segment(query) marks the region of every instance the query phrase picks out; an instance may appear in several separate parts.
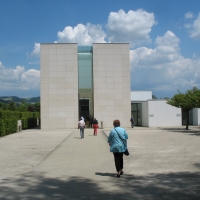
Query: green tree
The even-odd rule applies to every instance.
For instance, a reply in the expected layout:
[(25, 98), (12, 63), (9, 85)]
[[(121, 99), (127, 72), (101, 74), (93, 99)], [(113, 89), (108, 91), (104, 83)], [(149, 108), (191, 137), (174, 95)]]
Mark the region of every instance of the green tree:
[(3, 104), (5, 103), (0, 102), (0, 109), (3, 109)]
[(29, 106), (28, 104), (28, 111), (30, 112), (34, 112), (34, 107), (31, 103)]
[(18, 106), (16, 110), (20, 112), (27, 112), (28, 108), (28, 107), (25, 101), (22, 101), (20, 105)]
[(16, 105), (14, 101), (13, 100), (9, 102), (8, 107), (9, 110), (14, 111), (16, 110)]
[(8, 104), (6, 103), (4, 103), (2, 109), (4, 110), (8, 110)]
[(159, 99), (154, 95), (152, 95), (152, 99)]
[(40, 112), (40, 102), (36, 102), (34, 105), (34, 111), (36, 112)]
[(180, 108), (187, 113), (186, 122), (186, 128), (188, 131), (189, 119), (189, 111), (194, 108), (200, 108), (200, 90), (197, 88), (190, 90), (186, 90), (188, 91), (184, 94), (179, 92), (180, 93), (175, 95), (169, 100), (167, 100), (167, 104)]

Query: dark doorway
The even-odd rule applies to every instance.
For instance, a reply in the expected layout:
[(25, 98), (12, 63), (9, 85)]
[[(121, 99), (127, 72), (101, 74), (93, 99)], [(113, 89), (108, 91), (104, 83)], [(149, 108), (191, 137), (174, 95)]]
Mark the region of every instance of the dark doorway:
[(131, 103), (131, 116), (135, 117), (134, 118), (134, 125), (137, 126), (142, 126), (142, 107), (141, 103)]
[(89, 106), (89, 99), (79, 99), (79, 119), (81, 116), (84, 117), (86, 119), (89, 115), (90, 117)]

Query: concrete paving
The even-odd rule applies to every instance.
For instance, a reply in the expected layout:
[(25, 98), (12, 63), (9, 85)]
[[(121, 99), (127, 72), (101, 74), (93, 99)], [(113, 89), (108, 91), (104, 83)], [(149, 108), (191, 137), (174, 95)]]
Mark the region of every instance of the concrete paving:
[(85, 129), (85, 135), (84, 139), (80, 139), (79, 129), (52, 131), (47, 132), (39, 130), (27, 130), (4, 137), (0, 138), (0, 199), (66, 199), (145, 199), (149, 200), (158, 199), (200, 199), (200, 133), (198, 127), (190, 127), (189, 131), (184, 130), (184, 127), (175, 128), (171, 127), (148, 128), (142, 127), (136, 127), (127, 131), (129, 135), (128, 145), (130, 156), (124, 156), (124, 168), (125, 174), (118, 178), (115, 177), (115, 171), (113, 155), (109, 151), (109, 146), (107, 142), (107, 136), (110, 130), (98, 130), (98, 136), (93, 136), (93, 129)]

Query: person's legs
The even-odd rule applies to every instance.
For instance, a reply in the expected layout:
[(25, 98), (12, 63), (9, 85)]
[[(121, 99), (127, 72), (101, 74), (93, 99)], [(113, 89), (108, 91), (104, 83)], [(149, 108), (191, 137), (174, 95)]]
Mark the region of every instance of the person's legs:
[(84, 136), (84, 128), (82, 127), (80, 127), (80, 135), (82, 139)]
[(114, 158), (116, 170), (118, 173), (120, 170), (120, 155), (117, 151), (116, 153), (112, 153), (114, 154)]
[(80, 126), (79, 130), (80, 128), (80, 136), (82, 139), (82, 130)]
[(117, 177), (120, 178), (120, 174), (121, 175), (125, 172), (122, 171), (123, 167), (123, 153), (121, 153), (117, 152), (112, 154), (114, 154), (114, 157), (115, 165), (117, 173)]
[(94, 132), (93, 132), (95, 136), (95, 124), (93, 124), (93, 128)]
[(92, 125), (94, 126), (94, 135), (97, 135), (97, 124)]
[[(122, 169), (123, 171), (123, 153), (119, 153), (120, 167), (120, 171), (123, 172)], [(122, 172), (121, 174), (123, 174)]]
[(83, 126), (82, 132), (82, 136), (84, 139), (84, 128)]

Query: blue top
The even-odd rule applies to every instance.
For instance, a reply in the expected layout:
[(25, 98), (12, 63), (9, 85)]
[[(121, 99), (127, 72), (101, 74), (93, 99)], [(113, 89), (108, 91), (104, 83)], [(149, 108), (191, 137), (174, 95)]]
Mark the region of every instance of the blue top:
[[(128, 135), (125, 129), (120, 127), (115, 127), (115, 128), (111, 130), (109, 135), (108, 138), (108, 143), (110, 143), (110, 152), (125, 152), (127, 146), (127, 142), (126, 140), (128, 139)], [(122, 141), (119, 137), (118, 135), (119, 134), (123, 140), (123, 143)], [(118, 131), (116, 132), (115, 129)], [(116, 133), (118, 132), (118, 134)], [(124, 144), (125, 142), (125, 146)]]

